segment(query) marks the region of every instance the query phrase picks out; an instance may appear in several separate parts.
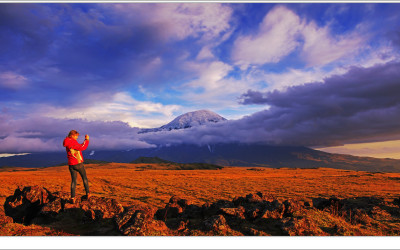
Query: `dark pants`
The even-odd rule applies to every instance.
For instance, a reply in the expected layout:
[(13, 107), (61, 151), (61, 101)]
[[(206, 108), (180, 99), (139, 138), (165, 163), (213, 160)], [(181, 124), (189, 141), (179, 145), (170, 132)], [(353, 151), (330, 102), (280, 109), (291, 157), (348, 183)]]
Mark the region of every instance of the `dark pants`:
[(86, 194), (89, 194), (89, 186), (88, 181), (83, 163), (79, 163), (81, 164), (73, 165), (69, 165), (69, 169), (71, 174), (71, 197), (74, 198), (75, 196), (76, 182), (77, 176), (77, 172), (79, 173), (83, 181), (84, 186), (85, 188)]

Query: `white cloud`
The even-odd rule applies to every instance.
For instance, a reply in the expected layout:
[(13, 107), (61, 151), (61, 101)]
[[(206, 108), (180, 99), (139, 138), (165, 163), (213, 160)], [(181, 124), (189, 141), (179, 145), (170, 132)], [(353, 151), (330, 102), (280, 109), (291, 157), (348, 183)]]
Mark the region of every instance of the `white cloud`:
[(187, 63), (187, 70), (193, 71), (197, 78), (179, 87), (179, 90), (183, 93), (181, 97), (185, 101), (190, 103), (195, 107), (191, 110), (203, 108), (217, 110), (225, 109), (234, 110), (240, 108), (249, 112), (250, 107), (243, 107), (243, 105), (238, 104), (237, 97), (250, 88), (255, 87), (254, 82), (243, 80), (239, 80), (229, 76), (229, 73), (233, 70), (233, 66), (220, 61), (215, 61), (197, 62), (193, 61)]
[(254, 82), (261, 81), (265, 82), (267, 86), (258, 89), (264, 91), (271, 91), (275, 90), (284, 91), (289, 87), (300, 85), (303, 85), (308, 83), (321, 82), (326, 78), (336, 74), (343, 74), (348, 71), (348, 68), (342, 67), (338, 67), (329, 71), (325, 71), (318, 68), (306, 69), (296, 69), (290, 68), (286, 71), (281, 73), (266, 72), (262, 71), (257, 71), (251, 72), (248, 77)]
[(263, 75), (263, 79), (265, 79), (268, 83), (268, 87), (264, 90), (284, 90), (288, 87), (292, 86), (301, 85), (306, 83), (315, 82), (321, 81), (327, 75), (325, 72), (312, 70), (313, 71), (305, 71), (297, 69), (290, 69), (286, 72), (282, 73), (267, 73)]
[(231, 7), (218, 3), (172, 3), (130, 4), (122, 3), (112, 5), (104, 4), (104, 9), (111, 9), (119, 15), (123, 15), (129, 22), (142, 24), (160, 28), (159, 31), (163, 33), (167, 38), (181, 40), (190, 37), (201, 38), (205, 40), (215, 39), (222, 35), (230, 29), (229, 23), (232, 13)]
[(14, 72), (8, 71), (4, 72), (1, 72), (0, 75), (0, 86), (5, 88), (12, 89), (19, 89), (26, 86), (28, 83), (28, 79), (25, 77)]
[(383, 45), (375, 49), (371, 47), (364, 49), (365, 51), (359, 55), (341, 60), (336, 66), (328, 70), (319, 67), (315, 67), (303, 69), (288, 68), (286, 71), (277, 73), (265, 71), (257, 68), (248, 71), (246, 77), (246, 82), (264, 82), (265, 86), (252, 85), (258, 90), (263, 91), (271, 91), (275, 90), (284, 91), (289, 87), (293, 86), (302, 85), (315, 82), (321, 82), (326, 78), (336, 75), (346, 74), (353, 66), (367, 68), (380, 64), (384, 64), (389, 62), (398, 60), (400, 56), (398, 52), (387, 46)]
[(286, 56), (296, 48), (299, 44), (297, 37), (302, 27), (300, 19), (295, 13), (282, 6), (278, 6), (269, 12), (265, 17), (259, 27), (258, 33), (254, 35), (240, 37), (235, 41), (232, 58), (239, 65), (245, 68), (252, 64), (263, 64), (272, 62), (273, 63), (279, 62), (284, 56)]
[(196, 88), (200, 87), (207, 90), (214, 90), (220, 87), (224, 78), (233, 68), (232, 66), (227, 64), (220, 61), (214, 61), (210, 62), (201, 63), (193, 62), (188, 63), (188, 69), (194, 71), (198, 75), (197, 79), (190, 82), (186, 85), (190, 87)]
[(211, 59), (215, 58), (215, 57), (211, 51), (209, 47), (203, 47), (201, 51), (198, 54), (196, 58), (196, 60), (202, 60)]
[(359, 56), (356, 61), (352, 63), (354, 66), (367, 67), (371, 67), (378, 64), (383, 64), (387, 63), (391, 61), (399, 60), (400, 56), (398, 51), (389, 46), (383, 45), (378, 48), (367, 48), (366, 52)]
[(144, 94), (147, 98), (154, 98), (155, 96), (156, 95), (152, 92), (148, 90), (144, 87), (142, 86), (144, 85), (139, 85), (138, 88), (140, 93)]
[(297, 49), (299, 49), (301, 58), (306, 62), (308, 66), (322, 66), (347, 56), (356, 54), (360, 46), (366, 39), (357, 32), (354, 32), (343, 35), (332, 35), (329, 25), (322, 27), (318, 27), (314, 21), (308, 22), (302, 19), (292, 11), (283, 6), (279, 6), (269, 11), (260, 24), (256, 35), (241, 36), (235, 41), (232, 52), (232, 58), (236, 64), (245, 69), (252, 65), (262, 65), (268, 63), (277, 63)]
[(302, 32), (305, 42), (303, 48), (302, 55), (309, 66), (319, 66), (327, 64), (341, 58), (345, 56), (354, 55), (359, 51), (359, 46), (364, 40), (360, 35), (356, 33), (345, 35), (337, 36), (333, 37), (330, 33), (329, 27), (324, 27), (320, 28), (314, 23), (312, 22), (305, 26)]
[[(75, 129), (82, 134), (89, 134), (91, 138), (90, 148), (95, 149), (121, 149), (146, 148), (155, 146), (140, 140), (137, 135), (138, 128), (132, 128), (126, 123), (118, 121), (111, 122), (103, 121), (91, 121), (80, 119), (56, 119), (44, 116), (38, 112), (28, 117), (16, 120), (0, 121), (0, 127), (1, 131), (4, 126), (12, 125), (12, 130), (8, 132), (5, 137), (0, 138), (0, 153), (18, 153), (48, 151), (59, 151), (63, 150), (62, 141), (71, 129)], [(79, 141), (84, 140), (81, 137)]]
[(62, 119), (83, 119), (89, 121), (120, 121), (128, 123), (132, 127), (139, 127), (143, 128), (160, 126), (169, 121), (174, 117), (174, 113), (182, 109), (179, 105), (165, 105), (148, 101), (139, 101), (133, 98), (128, 93), (120, 92), (113, 95), (113, 96), (109, 101), (101, 102), (102, 101), (94, 102), (90, 107), (75, 107), (71, 108), (43, 106), (39, 109), (41, 114), (47, 117)]
[(27, 155), (30, 153), (26, 153), (14, 154), (4, 153), (0, 153), (0, 158), (5, 157), (9, 157), (23, 155)]
[(42, 151), (53, 151), (56, 149), (60, 149), (61, 147), (61, 143), (55, 139), (45, 140), (44, 140), (40, 138), (21, 138), (17, 136), (11, 135), (4, 138), (6, 139), (1, 139), (0, 148), (0, 152), (23, 152)]

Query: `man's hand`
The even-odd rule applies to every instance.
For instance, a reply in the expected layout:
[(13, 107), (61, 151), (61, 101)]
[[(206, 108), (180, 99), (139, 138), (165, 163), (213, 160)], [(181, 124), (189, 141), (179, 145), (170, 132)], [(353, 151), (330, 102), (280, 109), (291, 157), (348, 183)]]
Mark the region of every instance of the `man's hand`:
[(85, 140), (89, 140), (89, 135), (85, 135)]

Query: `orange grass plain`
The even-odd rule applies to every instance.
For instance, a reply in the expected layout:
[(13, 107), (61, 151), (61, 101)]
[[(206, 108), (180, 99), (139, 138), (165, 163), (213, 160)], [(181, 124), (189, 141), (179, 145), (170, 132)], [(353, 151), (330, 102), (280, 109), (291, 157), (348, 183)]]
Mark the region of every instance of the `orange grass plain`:
[[(107, 164), (86, 164), (86, 170), (89, 181), (91, 193), (96, 196), (114, 198), (124, 205), (139, 204), (162, 208), (173, 195), (191, 200), (195, 204), (201, 205), (206, 202), (212, 202), (222, 199), (230, 200), (237, 196), (244, 196), (250, 193), (259, 192), (272, 194), (279, 199), (298, 198), (305, 201), (318, 197), (328, 198), (334, 196), (341, 198), (372, 196), (379, 197), (389, 201), (399, 197), (400, 189), (400, 173), (378, 173), (321, 168), (315, 169), (298, 169), (284, 168), (278, 169), (266, 168), (226, 167), (220, 170), (168, 170), (157, 164), (134, 164), (111, 163)], [(3, 169), (0, 173), (0, 201), (3, 205), (6, 197), (12, 195), (17, 187), (31, 186), (36, 185), (45, 187), (51, 192), (61, 191), (70, 192), (70, 185), (71, 177), (67, 166), (30, 169)], [(80, 178), (78, 175), (77, 196), (84, 195), (84, 189)]]

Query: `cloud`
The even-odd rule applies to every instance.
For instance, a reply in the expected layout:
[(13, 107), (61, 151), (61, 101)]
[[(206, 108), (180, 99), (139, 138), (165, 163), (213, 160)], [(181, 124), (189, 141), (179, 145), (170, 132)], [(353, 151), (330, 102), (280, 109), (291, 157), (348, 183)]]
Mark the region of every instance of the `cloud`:
[(209, 47), (203, 47), (199, 53), (198, 54), (196, 58), (197, 61), (201, 60), (214, 59), (215, 57)]
[[(59, 151), (63, 150), (62, 142), (70, 130), (74, 129), (81, 133), (81, 135), (90, 134), (90, 148), (94, 150), (123, 150), (135, 148), (146, 148), (154, 146), (138, 139), (137, 135), (138, 129), (130, 127), (127, 123), (119, 122), (111, 122), (89, 121), (81, 119), (57, 119), (45, 117), (31, 117), (19, 120), (0, 121), (0, 128), (2, 131), (4, 126), (8, 131), (6, 135), (0, 138), (0, 152), (14, 153), (27, 152), (54, 151)], [(83, 135), (81, 137), (78, 141), (83, 140)]]
[(350, 34), (342, 35), (338, 35), (332, 36), (328, 27), (322, 27), (324, 28), (317, 27), (315, 23), (311, 23), (306, 25), (302, 31), (304, 38), (304, 45), (302, 51), (302, 56), (309, 66), (319, 66), (324, 65), (339, 59), (343, 57), (356, 54), (359, 51), (360, 45), (366, 40), (356, 32)]
[[(165, 105), (158, 103), (147, 101), (139, 101), (133, 98), (127, 92), (118, 92), (111, 97), (110, 100), (102, 100), (102, 99), (95, 101), (90, 105), (80, 105), (76, 107), (66, 107), (42, 106), (38, 108), (37, 114), (48, 117), (59, 119), (83, 119), (89, 121), (95, 121), (99, 122), (104, 121), (121, 121), (127, 123), (132, 127), (140, 127), (144, 128), (149, 127), (155, 127), (163, 125), (163, 122), (169, 121), (173, 116), (174, 112), (178, 111), (182, 108), (178, 105)], [(92, 96), (94, 97), (88, 97), (95, 99), (97, 95)], [(152, 119), (147, 117), (152, 114)]]
[(233, 51), (232, 57), (235, 62), (245, 68), (252, 64), (276, 63), (293, 51), (300, 44), (297, 40), (302, 26), (300, 19), (295, 13), (283, 6), (278, 6), (269, 12), (264, 18), (259, 27), (258, 33), (254, 35), (244, 36), (240, 37), (235, 41)]
[(7, 63), (8, 66), (15, 67), (22, 66), (19, 64), (27, 62), (31, 63), (36, 61), (45, 55), (49, 46), (55, 38), (54, 29), (59, 22), (58, 8), (52, 9), (47, 5), (9, 3), (2, 3), (0, 10), (0, 38), (2, 42), (0, 48), (0, 52), (2, 55), (0, 62)]
[[(229, 23), (232, 13), (231, 8), (225, 5), (217, 3), (201, 4), (202, 3), (150, 4), (128, 4), (122, 3), (113, 5), (103, 4), (104, 8), (110, 9), (117, 15), (122, 15), (128, 22), (139, 22), (150, 28), (158, 27), (165, 39), (182, 40), (191, 37), (209, 40), (218, 38), (230, 29)], [(153, 13), (150, 15), (147, 13)]]
[(253, 88), (263, 92), (276, 90), (283, 91), (292, 86), (301, 85), (312, 82), (322, 82), (324, 78), (328, 78), (334, 75), (341, 75), (346, 73), (354, 66), (358, 67), (369, 68), (379, 64), (385, 64), (389, 62), (397, 60), (399, 52), (389, 46), (381, 45), (377, 47), (368, 47), (364, 48), (364, 52), (354, 57), (343, 59), (340, 66), (332, 67), (325, 69), (319, 67), (305, 68), (288, 68), (281, 72), (270, 72), (265, 70), (254, 68), (248, 71), (246, 77), (246, 82), (250, 82), (257, 83), (257, 82), (264, 83), (264, 86), (260, 85), (258, 88), (255, 84)]
[(349, 154), (359, 156), (366, 156), (380, 158), (391, 158), (400, 159), (400, 140), (393, 141), (377, 142), (368, 143), (364, 143), (352, 144), (334, 147), (320, 148), (316, 149), (331, 153), (345, 154)]
[(220, 86), (220, 81), (224, 79), (224, 78), (233, 68), (233, 67), (223, 62), (219, 61), (214, 61), (210, 62), (202, 63), (192, 62), (187, 65), (191, 70), (195, 71), (198, 76), (198, 78), (186, 84), (187, 86), (197, 88), (203, 88), (209, 90), (213, 90)]
[(247, 69), (250, 65), (262, 65), (268, 63), (277, 63), (290, 54), (298, 50), (300, 53), (300, 58), (310, 66), (322, 66), (342, 58), (351, 54), (355, 54), (360, 46), (365, 40), (362, 36), (355, 32), (339, 35), (338, 34), (332, 35), (329, 26), (322, 27), (318, 27), (316, 23), (312, 21), (307, 22), (305, 19), (301, 19), (296, 13), (284, 6), (280, 5), (269, 11), (260, 24), (256, 34), (247, 35), (238, 37), (234, 44), (232, 51), (232, 60), (243, 69)]
[(382, 65), (378, 65), (368, 68), (359, 68), (355, 67), (345, 74), (332, 76), (320, 82), (291, 87), (284, 91), (275, 91), (263, 93), (256, 91), (249, 91), (242, 95), (242, 104), (257, 104), (268, 105), (269, 108), (238, 120), (198, 127), (171, 133), (162, 133), (146, 134), (140, 137), (150, 143), (188, 143), (199, 144), (233, 142), (274, 144), (281, 145), (326, 146), (341, 145), (345, 143), (366, 142), (400, 139), (400, 95), (400, 63), (392, 62)]
[(0, 75), (0, 87), (17, 90), (24, 87), (28, 84), (28, 79), (25, 77), (21, 75), (17, 74), (13, 72), (8, 71), (6, 72), (1, 72)]
[(209, 59), (210, 60), (188, 61), (185, 66), (187, 70), (193, 72), (194, 79), (187, 82), (177, 88), (181, 93), (180, 99), (190, 103), (194, 106), (193, 109), (215, 109), (228, 108), (230, 109), (238, 107), (237, 98), (238, 96), (252, 86), (254, 86), (254, 83), (243, 79), (238, 79), (230, 74), (235, 71), (234, 67), (222, 61)]
[(389, 32), (389, 37), (391, 41), (392, 45), (398, 49), (400, 49), (400, 32), (398, 27), (396, 30), (392, 31)]
[(383, 140), (395, 136), (399, 132), (399, 128), (395, 125), (397, 121), (396, 117), (400, 111), (399, 93), (400, 89), (400, 63), (394, 62), (382, 65), (378, 65), (368, 68), (354, 68), (342, 75), (331, 76), (320, 83), (312, 83), (288, 88), (286, 92), (277, 91), (262, 93), (255, 91), (249, 91), (242, 96), (242, 104), (267, 104), (271, 106), (269, 110), (261, 112), (253, 117), (266, 116), (262, 120), (266, 121), (266, 129), (274, 128), (274, 124), (279, 125), (279, 140), (290, 144), (317, 145), (341, 144), (346, 142)]
[[(230, 5), (215, 3), (159, 3), (142, 4), (138, 3), (72, 4), (40, 4), (3, 4), (0, 13), (0, 39), (2, 43), (0, 50), (2, 54), (0, 72), (12, 72), (29, 79), (30, 90), (21, 91), (11, 98), (15, 101), (34, 103), (44, 102), (50, 105), (61, 106), (71, 105), (78, 106), (81, 99), (89, 102), (87, 96), (95, 92), (107, 99), (115, 93), (137, 86), (141, 86), (148, 91), (159, 90), (161, 86), (183, 82), (193, 78), (193, 72), (184, 67), (187, 61), (180, 57), (188, 51), (189, 57), (194, 52), (206, 46), (210, 49), (228, 38), (232, 28), (230, 23), (232, 12)], [(9, 77), (0, 84), (10, 92), (10, 86), (23, 86), (23, 78), (14, 78), (14, 84)], [(70, 91), (76, 87), (77, 91)], [(179, 46), (174, 45), (179, 41)], [(10, 95), (3, 93), (5, 97)]]

